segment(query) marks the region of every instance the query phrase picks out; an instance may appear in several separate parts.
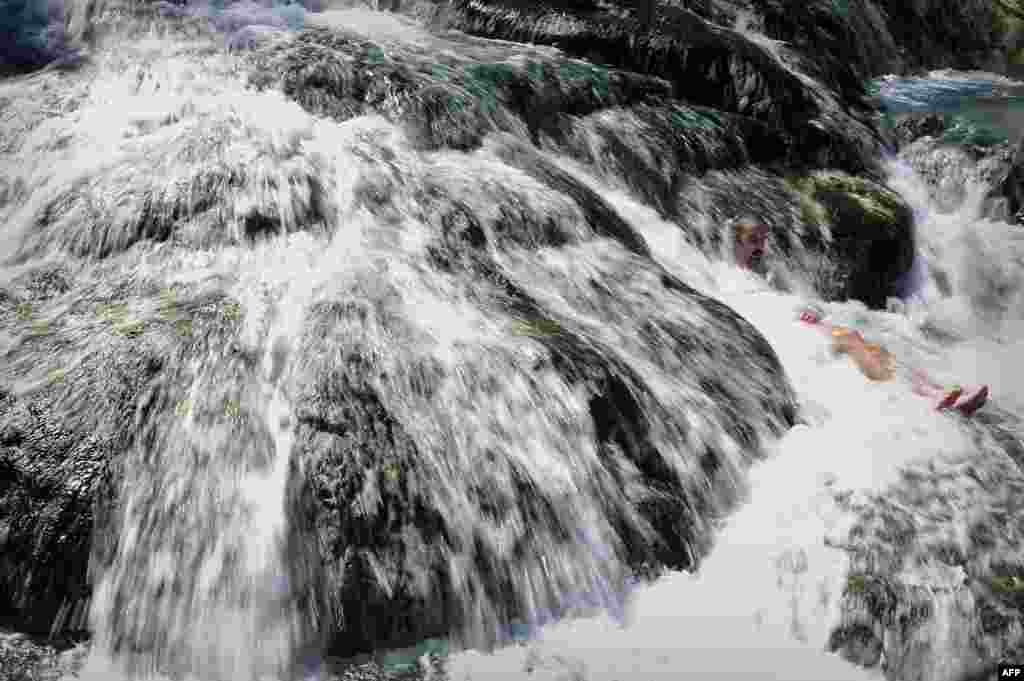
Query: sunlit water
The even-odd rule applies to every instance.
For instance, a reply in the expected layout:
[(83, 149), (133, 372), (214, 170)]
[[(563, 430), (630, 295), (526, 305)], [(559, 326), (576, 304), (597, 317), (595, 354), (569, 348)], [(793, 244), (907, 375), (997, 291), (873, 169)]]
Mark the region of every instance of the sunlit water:
[[(711, 261), (690, 246), (675, 227), (620, 193), (604, 188), (603, 195), (644, 237), (662, 265), (692, 286), (727, 303), (753, 323), (775, 348), (801, 400), (803, 423), (770, 446), (770, 458), (750, 470), (746, 502), (722, 524), (713, 550), (695, 574), (675, 573), (633, 592), (624, 612), (554, 623), (534, 631), (529, 641), (488, 654), (467, 650), (448, 659), (450, 679), (515, 679), (597, 681), (696, 678), (830, 680), (879, 678), (824, 652), (846, 579), (846, 556), (826, 543), (842, 536), (851, 519), (838, 508), (834, 497), (847, 490), (862, 495), (884, 490), (906, 461), (957, 454), (971, 448), (961, 421), (937, 413), (902, 381), (872, 385), (846, 359), (830, 356), (824, 337), (796, 321), (794, 311), (806, 299), (778, 293), (730, 265)], [(169, 484), (155, 502), (127, 484), (120, 559), (98, 586), (92, 616), (100, 651), (109, 622), (126, 617), (114, 593), (133, 595), (137, 628), (160, 627), (169, 647), (179, 646), (193, 656), (184, 666), (218, 679), (244, 681), (281, 674), (303, 641), (304, 613), (291, 610), (281, 538), (288, 528), (283, 499), (294, 432), (291, 399), (283, 387), (306, 314), (324, 290), (390, 253), (420, 248), (416, 229), (390, 232), (353, 213), (330, 246), (308, 235), (282, 237), (243, 256), (232, 250), (200, 256), (192, 272), (230, 273), (239, 283), (230, 293), (244, 304), (247, 322), (240, 343), (263, 356), (264, 375), (251, 400), (254, 416), (270, 436), (269, 461), (209, 459), (207, 468), (164, 471)], [(1024, 407), (1018, 354), (1024, 317), (1024, 244), (1002, 225), (974, 220), (977, 201), (967, 201), (956, 215), (930, 212), (925, 192), (902, 164), (891, 164), (892, 185), (916, 206), (922, 258), (903, 314), (869, 311), (854, 303), (824, 306), (836, 320), (855, 324), (942, 380), (991, 384), (994, 402), (1019, 413)], [(273, 96), (233, 93), (234, 112), (285, 136), (297, 131), (327, 156), (336, 155), (338, 205), (348, 206), (357, 165), (341, 151), (363, 125), (402, 151), (395, 163), (415, 163), (398, 134), (379, 121), (315, 122)], [(531, 362), (529, 345), (504, 340), (488, 315), (463, 308), (436, 280), (430, 291), (398, 260), (388, 267), (407, 284), (408, 314), (438, 342), (430, 351), (449, 358), (458, 341), (484, 338), (519, 353), (515, 362)], [(167, 532), (168, 542), (186, 540), (191, 527), (174, 525), (182, 499), (217, 504), (227, 499), (232, 516), (222, 525), (213, 552), (197, 551), (195, 558), (211, 574), (198, 574), (189, 600), (160, 599), (175, 561), (134, 548), (133, 539), (156, 529)], [(88, 148), (105, 149), (129, 126), (158, 115), (128, 90), (127, 78), (117, 82), (76, 121), (82, 134), (75, 172), (90, 164)], [(521, 420), (513, 431), (529, 441), (518, 449), (540, 473), (573, 486), (578, 480), (562, 459), (547, 455), (562, 433), (540, 411), (535, 420)], [(673, 405), (674, 376), (659, 378), (641, 348), (631, 348), (625, 329), (598, 330), (593, 317), (572, 320), (623, 345), (622, 355), (641, 368), (665, 405)], [(609, 587), (602, 566), (606, 548), (596, 519), (588, 561), (578, 572), (566, 571), (565, 583), (599, 592)], [(217, 94), (181, 94), (186, 79), (169, 67), (163, 74), (167, 109), (197, 104), (217, 113)], [(591, 267), (597, 272), (605, 254), (597, 246), (567, 255), (546, 253), (548, 273)], [(571, 229), (573, 212), (513, 171), (500, 176), (563, 217)], [(181, 438), (198, 450), (218, 455), (219, 440), (231, 433), (207, 431), (186, 419)], [(447, 154), (437, 167), (465, 165), (467, 183), (498, 166), (496, 159)], [(112, 679), (120, 668), (97, 651), (85, 669), (89, 679)], [(577, 397), (548, 388), (568, 421), (581, 409)], [(375, 30), (397, 40), (408, 28), (382, 20)], [(940, 328), (956, 340), (941, 346), (923, 330)], [(584, 528), (597, 509), (582, 506), (571, 515)], [(491, 422), (459, 423), (467, 439)], [(112, 116), (107, 128), (86, 119), (89, 114)], [(944, 272), (952, 290), (939, 290), (934, 273)], [(556, 309), (562, 300), (552, 285), (549, 304)], [(987, 92), (970, 85), (960, 90), (975, 96)], [(126, 98), (139, 107), (118, 107)], [(242, 557), (226, 567), (228, 554)]]
[(1015, 143), (1024, 131), (1024, 83), (1000, 75), (983, 72), (960, 72), (948, 71), (934, 71), (927, 76), (915, 77), (886, 76), (876, 80), (874, 84), (884, 110), (891, 114), (922, 113), (940, 113), (951, 117), (951, 124), (946, 136), (953, 141), (987, 144), (1008, 140)]

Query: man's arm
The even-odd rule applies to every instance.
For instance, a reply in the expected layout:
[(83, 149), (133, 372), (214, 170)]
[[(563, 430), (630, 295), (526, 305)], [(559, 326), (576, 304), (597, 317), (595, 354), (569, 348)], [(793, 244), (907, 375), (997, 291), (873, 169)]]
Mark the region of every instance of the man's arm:
[(832, 340), (832, 351), (838, 354), (848, 354), (863, 374), (871, 380), (882, 381), (891, 379), (894, 374), (895, 357), (886, 349), (874, 344), (868, 344), (860, 333), (850, 328), (834, 325), (824, 321), (821, 309), (810, 304), (799, 308), (799, 321), (813, 325), (823, 332), (829, 334)]

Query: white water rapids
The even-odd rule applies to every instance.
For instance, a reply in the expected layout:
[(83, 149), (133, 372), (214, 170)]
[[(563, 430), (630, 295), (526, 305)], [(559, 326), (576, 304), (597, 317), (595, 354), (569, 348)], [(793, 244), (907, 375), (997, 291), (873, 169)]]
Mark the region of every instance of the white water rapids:
[[(600, 193), (644, 237), (661, 264), (693, 287), (728, 304), (749, 320), (772, 344), (800, 396), (805, 421), (774, 444), (771, 458), (749, 471), (749, 499), (726, 520), (717, 536), (715, 547), (694, 575), (676, 573), (635, 591), (622, 621), (606, 616), (550, 624), (525, 643), (486, 654), (469, 650), (448, 659), (450, 681), (521, 679), (535, 681), (644, 681), (717, 678), (742, 680), (831, 681), (878, 678), (879, 673), (861, 671), (824, 650), (838, 611), (847, 573), (846, 554), (826, 544), (843, 536), (852, 519), (837, 507), (835, 496), (849, 491), (853, 496), (884, 492), (906, 462), (961, 455), (973, 446), (959, 417), (939, 414), (903, 382), (870, 384), (846, 358), (830, 356), (825, 338), (795, 321), (794, 310), (805, 298), (773, 291), (765, 283), (729, 265), (710, 261), (685, 242), (679, 229), (619, 192), (604, 187)], [(242, 549), (248, 558), (228, 599), (218, 610), (202, 602), (210, 621), (178, 623), (174, 630), (194, 640), (189, 649), (206, 653), (223, 676), (235, 669), (237, 681), (250, 681), (290, 657), (292, 613), (274, 614), (270, 602), (254, 603), (251, 596), (272, 598), (286, 559), (278, 543), (286, 522), (284, 500), (292, 438), (290, 405), (276, 378), (291, 359), (287, 350), (318, 287), (343, 272), (359, 235), (356, 229), (324, 253), (306, 236), (282, 239), (230, 269), (240, 274), (237, 294), (252, 312), (266, 303), (251, 291), (276, 290), (266, 315), (255, 315), (249, 345), (267, 348), (263, 420), (274, 439), (274, 459), (266, 470), (233, 480), (242, 514), (229, 523), (225, 550)], [(1017, 360), (1024, 345), (1024, 241), (1004, 225), (975, 220), (977, 200), (971, 198), (954, 215), (930, 211), (925, 193), (905, 167), (893, 161), (891, 183), (918, 211), (919, 248), (930, 269), (946, 272), (954, 294), (942, 297), (929, 280), (902, 313), (869, 311), (854, 302), (824, 306), (838, 322), (856, 322), (867, 336), (879, 339), (905, 361), (926, 368), (938, 381), (991, 385), (993, 403), (1018, 414), (1024, 411), (1024, 369)], [(253, 119), (287, 133), (288, 114), (307, 122), (289, 103), (277, 111), (249, 111)], [(97, 654), (87, 665), (81, 678), (102, 681), (115, 678), (113, 668)], [(237, 92), (238, 108), (275, 101), (271, 96)], [(100, 586), (93, 616), (116, 607)], [(924, 328), (941, 328), (957, 342), (940, 346)], [(110, 102), (88, 111), (117, 111), (120, 92), (110, 92)], [(438, 330), (457, 335), (459, 320), (443, 319)], [(321, 122), (314, 144), (331, 142)], [(101, 152), (109, 141), (93, 134), (93, 141)], [(429, 319), (429, 301), (416, 313)], [(165, 567), (155, 555), (152, 570)], [(939, 672), (929, 681), (946, 681)], [(168, 508), (177, 499), (168, 492)]]
[[(833, 501), (843, 490), (862, 495), (885, 491), (905, 462), (961, 454), (971, 448), (961, 419), (938, 413), (903, 382), (869, 383), (847, 359), (827, 353), (827, 339), (794, 320), (794, 310), (804, 299), (768, 290), (763, 283), (729, 266), (704, 264), (676, 235), (676, 230), (620, 196), (616, 207), (634, 220), (662, 262), (689, 282), (723, 300), (752, 322), (773, 345), (799, 393), (808, 425), (799, 425), (777, 443), (772, 459), (752, 468), (749, 501), (728, 519), (697, 575), (675, 574), (635, 593), (624, 625), (607, 618), (562, 623), (548, 628), (535, 642), (489, 655), (465, 652), (452, 663), (452, 679), (534, 679), (598, 681), (689, 678), (820, 680), (881, 678), (823, 652), (846, 580), (845, 554), (826, 545), (826, 539), (841, 539), (849, 520)], [(940, 380), (991, 384), (994, 402), (1020, 409), (1022, 368), (1011, 357), (1020, 352), (1019, 301), (994, 327), (971, 294), (990, 270), (1009, 271), (1018, 282), (1024, 272), (1018, 259), (1020, 246), (1006, 225), (974, 220), (978, 203), (969, 201), (954, 215), (930, 211), (924, 190), (901, 162), (893, 161), (891, 183), (918, 209), (918, 236), (925, 249), (955, 275), (956, 296), (939, 300), (929, 283), (905, 315), (870, 311), (855, 303), (825, 306), (835, 319), (857, 322), (867, 335), (880, 338)], [(926, 341), (919, 329), (926, 323), (954, 329), (967, 337), (950, 350)]]

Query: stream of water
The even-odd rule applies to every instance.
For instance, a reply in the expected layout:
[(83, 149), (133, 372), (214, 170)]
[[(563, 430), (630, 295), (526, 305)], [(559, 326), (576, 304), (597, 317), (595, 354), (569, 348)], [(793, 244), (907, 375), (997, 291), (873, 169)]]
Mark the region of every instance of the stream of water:
[[(117, 673), (143, 679), (168, 669), (220, 681), (282, 678), (318, 624), (301, 607), (282, 541), (288, 530), (285, 495), (294, 441), (294, 405), (287, 380), (311, 305), (366, 272), (385, 272), (404, 296), (403, 314), (433, 339), (423, 353), (457, 365), (460, 342), (490, 343), (475, 371), (501, 388), (476, 395), (471, 377), (453, 381), (432, 407), (398, 394), (412, 433), (422, 441), (469, 451), (485, 442), (546, 482), (536, 493), (554, 501), (570, 489), (579, 505), (559, 511), (558, 521), (579, 534), (570, 548), (551, 542), (548, 567), (563, 593), (600, 606), (617, 606), (614, 542), (586, 473), (596, 458), (588, 433), (572, 424), (585, 420), (585, 398), (540, 369), (528, 382), (522, 370), (540, 357), (529, 343), (504, 333), (488, 310), (470, 310), (468, 293), (441, 275), (417, 270), (404, 257), (424, 249), (425, 234), (401, 214), (389, 223), (352, 212), (332, 242), (305, 233), (269, 241), (250, 251), (204, 251), (187, 269), (229, 276), (246, 315), (240, 353), (260, 357), (262, 376), (251, 384), (233, 386), (223, 357), (195, 358), (195, 391), (155, 448), (131, 455), (121, 495), (118, 554), (96, 589), (91, 617), (97, 641), (84, 677), (105, 681)], [(768, 459), (752, 467), (745, 485), (734, 443), (719, 444), (737, 460), (726, 462), (724, 475), (737, 476), (730, 491), (747, 499), (719, 527), (713, 549), (694, 574), (674, 573), (630, 592), (622, 610), (553, 622), (538, 616), (522, 642), (490, 653), (468, 650), (449, 655), (446, 672), (451, 680), (610, 681), (703, 678), (828, 681), (882, 678), (825, 652), (847, 576), (847, 556), (826, 541), (841, 538), (853, 520), (836, 498), (883, 492), (907, 462), (960, 456), (973, 446), (963, 421), (937, 412), (903, 382), (869, 383), (846, 359), (829, 355), (825, 338), (795, 321), (794, 311), (807, 298), (773, 291), (760, 279), (702, 254), (653, 211), (560, 158), (551, 160), (595, 188), (646, 241), (659, 264), (693, 287), (728, 304), (752, 323), (774, 347), (800, 399), (803, 423), (769, 445)], [(993, 404), (1024, 414), (1024, 368), (1015, 360), (1024, 346), (1024, 240), (1005, 225), (976, 220), (979, 190), (955, 213), (937, 213), (907, 166), (892, 160), (889, 181), (916, 208), (922, 261), (904, 307), (897, 311), (869, 311), (856, 302), (823, 305), (835, 321), (851, 322), (942, 381), (991, 384)], [(512, 186), (525, 205), (552, 214), (571, 245), (503, 262), (529, 292), (594, 342), (611, 346), (645, 383), (666, 413), (693, 408), (670, 360), (634, 338), (650, 315), (686, 316), (691, 310), (639, 273), (602, 298), (577, 282), (608, 280), (625, 259), (620, 250), (600, 241), (585, 242), (578, 210), (520, 172), (506, 169), (486, 149), (472, 154), (438, 153), (430, 168), (467, 187)], [(370, 136), (380, 157), (403, 171), (425, 167), (391, 126), (374, 118), (336, 124), (315, 120), (271, 94), (243, 93), (234, 89), (228, 107), (252, 126), (305, 135), (303, 143), (336, 160), (339, 206), (346, 207)], [(882, 95), (895, 106), (955, 108), (965, 95), (977, 111), (991, 107), (994, 82), (1009, 93), (998, 119), (1008, 129), (1017, 125), (1018, 83), (954, 76), (883, 82)], [(197, 106), (220, 112), (216, 87), (233, 88), (207, 74), (204, 95), (174, 95), (194, 79), (166, 69), (161, 107)], [(112, 116), (142, 95), (126, 76), (86, 111)], [(144, 644), (146, 663), (125, 671), (109, 653)], [(502, 527), (489, 537), (498, 553), (507, 538), (548, 528)], [(668, 448), (685, 446), (667, 419), (653, 426)], [(444, 433), (428, 417), (441, 408), (453, 409)], [(538, 591), (522, 588), (531, 608), (546, 611)], [(542, 568), (528, 565), (519, 579), (528, 586)], [(405, 30), (383, 21), (388, 37), (401, 40)], [(385, 351), (396, 340), (381, 333), (373, 338)], [(939, 271), (953, 284), (947, 292), (933, 282)], [(945, 681), (940, 658), (928, 681)], [(705, 435), (694, 416), (693, 438)], [(935, 631), (950, 641), (956, 631)]]

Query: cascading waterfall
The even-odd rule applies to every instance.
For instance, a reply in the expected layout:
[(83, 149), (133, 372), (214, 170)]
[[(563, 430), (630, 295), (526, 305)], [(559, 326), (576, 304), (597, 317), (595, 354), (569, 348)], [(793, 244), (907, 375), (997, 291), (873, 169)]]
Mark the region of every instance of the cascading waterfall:
[[(486, 655), (467, 651), (449, 660), (449, 679), (515, 678), (528, 672), (536, 679), (701, 678), (710, 673), (734, 672), (739, 678), (842, 679), (877, 678), (823, 652), (849, 569), (843, 553), (822, 543), (825, 538), (839, 539), (849, 526), (849, 516), (835, 502), (844, 490), (863, 495), (892, 481), (903, 463), (968, 447), (958, 422), (933, 412), (902, 385), (869, 385), (847, 362), (826, 356), (823, 338), (793, 322), (793, 309), (802, 299), (767, 290), (762, 283), (730, 267), (712, 263), (678, 237), (678, 229), (618, 192), (607, 190), (618, 212), (630, 219), (670, 270), (721, 298), (753, 322), (772, 342), (801, 395), (806, 423), (779, 441), (770, 460), (752, 468), (749, 502), (726, 521), (713, 551), (695, 575), (675, 574), (634, 592), (624, 622), (613, 618), (568, 621), (536, 631), (534, 641)], [(856, 319), (878, 334), (899, 334), (905, 349), (926, 345), (914, 327), (937, 303), (908, 317), (868, 311), (854, 303), (833, 305), (828, 309), (840, 318)], [(264, 419), (268, 425), (278, 424), (276, 451), (288, 451), (287, 402), (277, 383), (281, 343), (268, 341)], [(267, 515), (246, 525), (248, 546), (261, 547), (281, 526), (280, 506), (264, 493), (260, 505)], [(964, 223), (966, 213), (953, 217), (924, 210), (919, 231), (925, 243)], [(217, 628), (216, 641), (239, 654), (228, 666), (241, 679), (252, 669), (239, 661), (253, 654), (250, 645), (225, 639), (226, 629)], [(271, 472), (252, 479), (280, 493), (287, 457), (275, 457)], [(894, 164), (893, 182), (919, 203), (925, 194), (914, 194), (905, 166)], [(280, 330), (265, 337), (287, 338)], [(280, 309), (302, 310), (301, 304)]]
[[(903, 383), (870, 384), (845, 359), (828, 356), (825, 339), (794, 321), (794, 310), (803, 299), (769, 290), (760, 281), (726, 266), (706, 263), (679, 238), (675, 227), (618, 194), (615, 208), (632, 219), (667, 267), (694, 281), (715, 281), (707, 288), (754, 323), (776, 348), (800, 395), (804, 422), (779, 441), (770, 460), (752, 468), (749, 502), (726, 521), (713, 549), (696, 574), (676, 573), (634, 593), (625, 625), (608, 618), (564, 622), (547, 629), (530, 644), (488, 656), (468, 652), (455, 657), (450, 666), (452, 680), (502, 678), (611, 680), (615, 679), (704, 678), (713, 673), (744, 679), (881, 679), (878, 671), (862, 671), (825, 652), (851, 569), (846, 554), (837, 548), (851, 527), (850, 499), (865, 500), (899, 479), (903, 465), (931, 459), (941, 461), (973, 450), (969, 431), (957, 419), (938, 414)], [(825, 306), (838, 322), (854, 322), (910, 360), (949, 380), (988, 382), (997, 388), (997, 400), (1013, 400), (1021, 391), (997, 374), (1017, 345), (1000, 346), (998, 358), (983, 367), (976, 362), (998, 342), (972, 339), (953, 349), (939, 347), (925, 336), (929, 324), (948, 324), (942, 313), (949, 298), (937, 298), (933, 285), (920, 293), (907, 315), (869, 311), (856, 302)], [(901, 161), (890, 162), (890, 179), (913, 203), (921, 219), (917, 230), (924, 250), (939, 266), (953, 269), (957, 295), (968, 297), (979, 263), (936, 246), (944, 239), (969, 240), (974, 229), (1004, 234), (1006, 227), (976, 220), (977, 201), (952, 216), (928, 209), (927, 194)], [(934, 593), (934, 622), (920, 633), (933, 651), (924, 679), (954, 679), (959, 674), (956, 659), (973, 624), (957, 612), (967, 594), (957, 576), (939, 571), (926, 579), (907, 577)], [(1017, 268), (1012, 252), (1002, 251), (988, 267)], [(959, 319), (956, 327), (964, 329), (969, 320)], [(974, 338), (985, 327), (973, 325)]]
[(223, 680), (289, 678), (304, 665), (305, 647), (314, 639), (317, 626), (316, 597), (292, 567), (303, 562), (287, 552), (287, 482), (293, 473), (294, 409), (288, 386), (289, 369), (306, 314), (324, 280), (352, 263), (359, 240), (338, 239), (326, 250), (319, 241), (301, 234), (284, 244), (262, 247), (246, 258), (224, 253), (209, 263), (211, 271), (235, 274), (239, 284), (232, 297), (243, 302), (227, 314), (245, 321), (237, 341), (227, 348), (231, 355), (260, 357), (256, 382), (221, 400), (225, 366), (233, 357), (205, 357), (192, 362), (192, 382), (183, 399), (150, 411), (153, 419), (167, 427), (168, 434), (125, 463), (128, 468), (119, 503), (123, 504), (116, 556), (99, 580), (91, 614), (98, 636), (84, 673), (91, 679), (147, 678), (160, 674), (184, 674), (186, 678)]
[[(268, 384), (256, 395), (264, 404), (263, 423), (271, 441), (259, 454), (266, 459), (230, 461), (239, 456), (238, 447), (230, 447), (231, 433), (216, 439), (207, 430), (190, 423), (178, 437), (194, 449), (168, 450), (185, 461), (155, 460), (166, 471), (153, 483), (142, 473), (127, 476), (127, 487), (122, 496), (124, 522), (113, 567), (101, 577), (94, 600), (93, 615), (97, 637), (92, 664), (85, 670), (103, 678), (116, 678), (117, 668), (106, 663), (107, 651), (142, 678), (157, 671), (201, 674), (201, 678), (275, 678), (288, 670), (294, 650), (302, 644), (303, 614), (295, 610), (281, 544), (284, 527), (284, 483), (287, 478), (290, 442), (287, 401), (276, 386)], [(234, 404), (225, 405), (225, 418), (238, 418)]]
[[(208, 308), (219, 309), (202, 352), (174, 354), (139, 406), (138, 441), (119, 463), (123, 473), (107, 553), (99, 557), (92, 608), (94, 650), (86, 674), (133, 681), (163, 674), (201, 681), (251, 681), (295, 677), (324, 624), (317, 576), (296, 567), (310, 558), (290, 551), (289, 484), (305, 461), (343, 470), (344, 482), (318, 490), (351, 532), (334, 536), (338, 574), (363, 558), (367, 578), (385, 591), (450, 607), (466, 644), (507, 643), (506, 620), (518, 620), (529, 639), (487, 654), (469, 649), (446, 660), (449, 681), (506, 678), (595, 681), (703, 678), (716, 673), (744, 679), (832, 680), (881, 678), (825, 652), (840, 612), (852, 563), (841, 548), (859, 504), (884, 491), (914, 461), (957, 457), (975, 446), (964, 422), (936, 412), (901, 382), (869, 384), (846, 359), (828, 355), (825, 338), (794, 321), (794, 310), (806, 298), (769, 289), (764, 282), (708, 257), (654, 211), (555, 153), (536, 153), (534, 174), (505, 162), (522, 151), (498, 134), (477, 151), (418, 153), (401, 128), (373, 115), (338, 123), (308, 115), (276, 94), (243, 92), (231, 68), (183, 66), (157, 49), (171, 66), (144, 77), (122, 72), (68, 127), (85, 149), (100, 149), (152, 133), (192, 140), (227, 130), (234, 135), (209, 165), (237, 163), (254, 176), (252, 196), (225, 180), (237, 231), (261, 231), (252, 205), (273, 205), (279, 234), (241, 246), (204, 243), (200, 217), (184, 231), (195, 251), (156, 248), (151, 262), (131, 263), (176, 291), (196, 286)], [(1023, 272), (1020, 240), (1000, 225), (973, 219), (974, 199), (953, 215), (928, 210), (927, 195), (904, 165), (891, 164), (891, 182), (917, 209), (921, 258), (904, 288), (913, 298), (903, 311), (869, 311), (855, 301), (825, 306), (838, 322), (853, 322), (910, 361), (952, 380), (992, 383), (995, 402), (1024, 406), (1019, 380), (1000, 371), (1019, 346)], [(693, 574), (677, 572), (629, 592), (625, 553), (658, 534), (636, 500), (692, 514), (694, 527), (669, 526), (687, 548), (707, 555)], [(931, 644), (950, 647), (948, 658), (935, 657), (929, 681), (950, 681), (964, 637), (955, 573), (937, 572), (922, 586), (938, 593)], [(778, 438), (780, 394), (764, 352), (707, 299), (718, 299), (747, 319), (772, 346), (801, 404), (801, 423)], [(585, 383), (588, 362), (609, 367), (603, 379), (622, 401), (606, 411), (632, 409), (644, 432), (598, 434), (593, 413), (604, 404)], [(62, 246), (103, 253), (127, 249), (112, 229), (66, 236), (59, 218), (25, 239), (35, 247), (63, 235)], [(58, 193), (67, 178), (50, 177), (16, 223)], [(403, 535), (400, 558), (375, 549), (373, 533)], [(337, 224), (331, 236), (299, 232), (299, 223), (316, 218)], [(166, 99), (129, 115), (117, 104), (157, 93)], [(414, 500), (425, 518), (401, 518), (395, 507)], [(326, 167), (335, 171), (312, 191), (302, 182)], [(322, 459), (303, 458), (312, 441), (329, 441)], [(356, 397), (317, 412), (332, 390)], [(444, 263), (436, 232), (456, 243)], [(959, 341), (951, 347), (927, 332), (938, 328)], [(697, 220), (710, 232), (716, 228), (709, 206)], [(50, 152), (50, 139), (38, 130), (31, 142)], [(89, 173), (88, 151), (81, 152), (75, 172)], [(105, 113), (112, 118), (111, 131), (95, 131)], [(177, 172), (172, 161), (144, 172)], [(577, 195), (552, 190), (551, 176)], [(427, 534), (435, 515), (445, 531)], [(295, 378), (322, 375), (321, 386)], [(236, 99), (219, 103), (218, 87)], [(624, 431), (628, 417), (607, 427)]]
[(892, 165), (891, 184), (916, 207), (918, 215), (917, 241), (919, 254), (914, 289), (905, 306), (905, 313), (917, 323), (950, 335), (959, 341), (941, 358), (929, 358), (926, 368), (949, 376), (961, 372), (991, 385), (1007, 409), (1017, 413), (1021, 406), (1018, 387), (1021, 376), (1014, 358), (1021, 352), (1024, 334), (1024, 237), (1019, 230), (1000, 222), (978, 218), (986, 188), (975, 182), (970, 184), (964, 200), (953, 212), (942, 212), (930, 204), (928, 188), (905, 162), (895, 161)]

